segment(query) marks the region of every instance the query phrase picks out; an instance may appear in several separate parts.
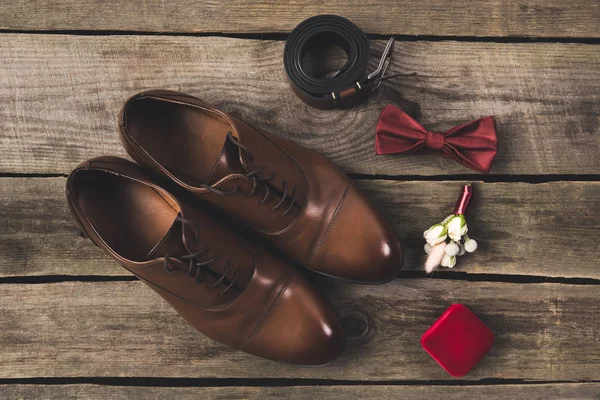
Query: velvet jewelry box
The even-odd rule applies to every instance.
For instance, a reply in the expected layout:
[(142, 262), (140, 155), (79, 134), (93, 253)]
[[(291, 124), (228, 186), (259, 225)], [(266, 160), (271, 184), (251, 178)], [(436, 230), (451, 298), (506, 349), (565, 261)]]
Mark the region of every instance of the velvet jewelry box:
[(472, 312), (465, 306), (461, 304), (452, 304), (444, 313), (423, 335), (421, 339), (421, 345), (449, 374), (455, 377), (461, 377), (467, 374), (485, 355), (493, 345), (494, 336), (491, 330)]

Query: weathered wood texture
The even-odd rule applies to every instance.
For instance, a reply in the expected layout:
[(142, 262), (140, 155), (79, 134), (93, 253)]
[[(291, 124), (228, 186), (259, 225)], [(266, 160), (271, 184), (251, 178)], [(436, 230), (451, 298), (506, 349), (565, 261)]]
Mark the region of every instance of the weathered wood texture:
[(123, 282), (74, 282), (22, 285), (0, 284), (0, 376), (7, 378), (116, 376), (217, 378), (236, 377), (261, 378), (277, 377), (364, 380), (454, 380), (419, 346), (421, 334), (453, 303), (463, 303), (481, 318), (495, 334), (495, 345), (482, 361), (465, 379), (503, 378), (552, 381), (557, 380), (600, 380), (600, 292), (595, 285), (489, 283), (426, 279), (400, 279), (386, 285), (368, 286), (334, 282), (324, 278), (317, 283), (321, 291), (327, 294), (344, 322), (348, 337), (347, 346), (341, 358), (330, 367), (318, 369), (292, 367), (260, 359), (228, 348), (205, 338), (190, 327), (156, 294), (141, 281)]
[[(557, 182), (545, 184), (504, 183), (475, 183), (475, 192), (468, 218), (472, 235), (481, 245), (476, 253), (461, 258), (454, 271), (481, 273), (600, 278), (597, 261), (600, 257), (600, 250), (597, 243), (600, 226), (600, 182)], [(5, 204), (0, 209), (0, 223), (3, 228), (0, 232), (0, 276), (67, 275), (130, 275), (88, 240), (79, 236), (79, 231), (69, 213), (64, 195), (65, 178), (1, 178), (0, 183), (0, 196)], [(458, 182), (398, 182), (373, 180), (369, 181), (357, 181), (359, 185), (380, 208), (396, 229), (406, 249), (406, 269), (420, 270), (423, 254), (422, 231), (443, 218), (452, 211), (460, 186)]]
[(17, 0), (6, 3), (0, 10), (0, 28), (20, 30), (115, 30), (161, 32), (213, 32), (246, 33), (288, 32), (305, 18), (320, 14), (338, 14), (349, 18), (366, 32), (389, 35), (485, 36), (599, 37), (600, 8), (597, 2), (581, 0), (566, 2), (559, 0), (538, 1), (534, 0), (511, 1), (507, 0), (479, 0), (422, 2), (417, 0), (409, 0), (399, 3), (393, 0), (378, 1), (374, 0), (297, 1), (285, 2), (271, 0), (249, 1), (237, 0), (233, 1), (221, 0), (201, 3), (193, 0), (147, 1), (142, 2), (110, 0), (69, 0), (57, 2), (34, 0)]
[[(500, 150), (491, 173), (498, 174), (600, 174), (600, 68), (600, 53), (595, 45), (549, 43), (510, 44), (506, 43), (426, 42), (398, 42), (391, 71), (419, 71), (417, 77), (387, 81), (368, 103), (350, 110), (318, 111), (304, 104), (293, 94), (287, 84), (282, 63), (283, 42), (208, 37), (92, 36), (3, 34), (0, 43), (0, 172), (66, 173), (83, 160), (101, 154), (124, 155), (116, 133), (117, 112), (127, 97), (141, 90), (161, 87), (192, 93), (229, 111), (238, 110), (249, 121), (322, 152), (348, 172), (365, 174), (416, 175), (475, 174), (452, 160), (423, 155), (375, 156), (374, 151), (374, 130), (381, 109), (388, 103), (399, 105), (431, 130), (440, 130), (490, 114), (496, 115)], [(372, 60), (374, 64), (382, 48), (382, 42), (376, 42)]]
[(107, 400), (116, 399), (137, 399), (152, 400), (175, 399), (183, 400), (192, 399), (210, 399), (221, 400), (252, 399), (257, 400), (304, 399), (335, 400), (343, 398), (365, 400), (382, 400), (395, 399), (416, 400), (439, 398), (452, 400), (477, 399), (521, 399), (536, 400), (559, 399), (597, 399), (600, 392), (600, 383), (562, 383), (560, 384), (458, 386), (405, 386), (401, 385), (381, 386), (374, 385), (364, 386), (303, 386), (281, 387), (162, 387), (94, 385), (90, 384), (54, 385), (0, 385), (0, 397), (11, 399), (97, 399)]

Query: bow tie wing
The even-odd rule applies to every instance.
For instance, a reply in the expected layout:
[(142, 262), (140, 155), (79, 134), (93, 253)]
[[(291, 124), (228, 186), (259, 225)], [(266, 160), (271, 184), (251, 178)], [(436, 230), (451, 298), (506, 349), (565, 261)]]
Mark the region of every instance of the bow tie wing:
[(393, 105), (387, 105), (381, 113), (376, 129), (376, 154), (388, 154), (408, 152), (415, 152), (421, 149), (425, 145), (427, 133), (425, 129), (407, 114)]
[(491, 168), (492, 163), (497, 153), (497, 139), (495, 127), (495, 122), (492, 116), (488, 116), (472, 122), (455, 127), (445, 132), (444, 152), (454, 158), (463, 165), (483, 173), (488, 173)]

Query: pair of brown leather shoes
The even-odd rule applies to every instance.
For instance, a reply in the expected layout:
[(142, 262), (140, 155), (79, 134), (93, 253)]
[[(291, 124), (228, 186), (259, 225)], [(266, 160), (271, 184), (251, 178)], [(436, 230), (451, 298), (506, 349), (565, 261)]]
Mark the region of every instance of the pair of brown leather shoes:
[[(264, 358), (300, 365), (327, 365), (341, 354), (344, 341), (342, 326), (331, 306), (293, 269), (257, 245), (252, 245), (229, 228), (238, 223), (264, 241), (268, 242), (298, 264), (319, 273), (362, 283), (382, 283), (393, 279), (401, 269), (402, 253), (396, 234), (342, 172), (322, 156), (297, 144), (261, 132), (239, 119), (207, 105), (193, 97), (170, 91), (149, 91), (128, 99), (120, 115), (120, 137), (129, 155), (149, 172), (126, 160), (114, 157), (101, 157), (84, 162), (72, 172), (67, 183), (67, 197), (71, 211), (90, 239), (161, 295), (193, 326), (208, 337), (230, 346)], [(225, 214), (226, 225), (220, 222)]]

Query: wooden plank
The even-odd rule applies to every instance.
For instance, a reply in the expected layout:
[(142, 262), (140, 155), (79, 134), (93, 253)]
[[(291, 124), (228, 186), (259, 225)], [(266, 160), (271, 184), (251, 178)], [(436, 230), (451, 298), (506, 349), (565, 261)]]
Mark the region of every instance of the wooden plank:
[[(287, 85), (282, 63), (283, 42), (208, 37), (94, 36), (3, 34), (0, 43), (3, 62), (0, 73), (0, 172), (25, 173), (67, 173), (82, 160), (102, 154), (124, 154), (115, 130), (118, 109), (127, 97), (141, 90), (161, 87), (188, 92), (230, 111), (237, 110), (251, 122), (322, 152), (348, 172), (365, 174), (406, 175), (470, 174), (475, 172), (450, 160), (425, 155), (375, 156), (374, 151), (374, 128), (384, 104), (393, 103), (405, 109), (431, 130), (440, 130), (490, 114), (497, 117), (499, 149), (492, 174), (600, 174), (600, 68), (600, 53), (595, 45), (548, 43), (513, 44), (505, 43), (427, 42), (398, 42), (391, 71), (419, 71), (418, 77), (387, 81), (367, 104), (348, 110), (316, 111), (300, 101)], [(383, 46), (380, 40), (374, 45), (373, 65)]]
[(502, 378), (551, 381), (600, 379), (600, 371), (597, 367), (600, 357), (600, 291), (593, 285), (491, 283), (427, 279), (400, 279), (386, 285), (368, 286), (337, 282), (324, 278), (316, 282), (322, 293), (326, 293), (343, 320), (348, 336), (347, 346), (341, 358), (328, 368), (300, 368), (263, 360), (225, 347), (205, 338), (188, 325), (156, 294), (142, 282), (72, 282), (41, 284), (0, 284), (0, 315), (2, 322), (0, 333), (0, 376), (7, 378), (50, 377), (170, 377), (213, 378), (309, 378), (380, 381), (389, 380), (454, 380), (420, 346), (420, 335), (453, 303), (463, 303), (484, 321), (495, 334), (495, 344), (485, 358), (464, 379)]
[(600, 383), (559, 383), (553, 384), (457, 386), (394, 385), (340, 386), (246, 387), (187, 387), (117, 386), (86, 384), (54, 385), (42, 385), (36, 384), (0, 385), (0, 395), (5, 398), (16, 399), (49, 398), (69, 400), (70, 399), (157, 399), (175, 398), (183, 400), (204, 398), (209, 399), (225, 399), (230, 400), (241, 399), (272, 400), (287, 399), (314, 399), (331, 400), (347, 398), (382, 400), (393, 399), (420, 400), (425, 398), (464, 399), (516, 399), (545, 400), (550, 398), (581, 399), (597, 399), (600, 389)]
[(79, 275), (129, 275), (118, 264), (113, 262), (98, 248), (87, 239), (80, 236), (81, 232), (69, 212), (65, 195), (66, 178), (0, 178), (0, 196), (3, 200), (3, 205), (0, 209), (0, 222), (3, 228), (0, 232), (0, 276)]
[[(544, 184), (506, 183), (480, 183), (475, 183), (475, 192), (468, 218), (472, 235), (481, 245), (476, 253), (462, 257), (453, 271), (478, 273), (600, 278), (597, 262), (600, 256), (597, 240), (600, 227), (600, 182), (556, 182)], [(130, 275), (127, 271), (114, 262), (88, 240), (79, 236), (79, 231), (68, 211), (64, 193), (65, 178), (0, 178), (0, 196), (4, 201), (4, 207), (0, 207), (0, 221), (3, 227), (0, 236), (0, 276), (71, 275)], [(406, 270), (418, 270), (422, 267), (423, 248), (422, 231), (442, 219), (452, 211), (461, 184), (457, 182), (425, 182), (417, 181), (401, 182), (370, 180), (357, 183), (379, 207), (396, 229), (406, 250)]]
[(43, 1), (17, 0), (5, 5), (0, 12), (0, 28), (18, 30), (87, 30), (173, 32), (204, 32), (247, 33), (288, 32), (302, 20), (317, 14), (339, 14), (350, 19), (367, 32), (375, 34), (457, 36), (598, 37), (600, 32), (597, 22), (600, 18), (600, 8), (594, 0), (577, 0), (566, 3), (559, 0), (538, 1), (534, 0), (522, 0), (517, 3), (506, 0), (468, 0), (456, 2), (423, 2), (416, 0), (406, 0), (400, 5), (392, 0), (352, 0), (279, 2), (270, 0), (246, 1), (234, 1), (218, 0), (199, 4), (191, 0), (162, 1), (156, 0), (122, 2), (117, 0), (62, 0), (59, 5)]
[[(600, 196), (600, 182), (554, 182), (543, 184), (509, 183), (475, 183), (474, 194), (468, 213), (469, 233), (480, 245), (477, 252), (463, 256), (453, 270), (463, 272), (478, 273), (600, 278), (596, 262), (600, 256), (600, 248), (597, 243), (600, 226), (600, 208), (597, 200)], [(414, 270), (421, 269), (424, 243), (422, 232), (452, 212), (462, 184), (457, 182), (396, 182), (373, 180), (358, 184), (379, 207), (398, 232), (407, 252), (407, 269)], [(590, 241), (583, 238), (589, 235)]]

